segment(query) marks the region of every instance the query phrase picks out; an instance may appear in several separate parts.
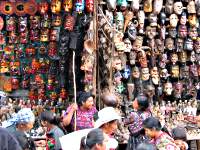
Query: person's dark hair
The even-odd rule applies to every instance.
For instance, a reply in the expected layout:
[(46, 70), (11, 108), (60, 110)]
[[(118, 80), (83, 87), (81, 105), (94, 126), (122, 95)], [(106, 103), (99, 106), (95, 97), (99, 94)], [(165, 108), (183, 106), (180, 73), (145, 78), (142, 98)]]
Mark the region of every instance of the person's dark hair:
[(181, 140), (186, 141), (186, 129), (182, 127), (175, 127), (177, 128), (173, 128), (171, 132), (172, 136), (174, 139), (175, 140)]
[(150, 117), (146, 119), (143, 121), (143, 126), (144, 128), (153, 129), (159, 131), (160, 131), (162, 127), (160, 122), (157, 118), (153, 117)]
[(140, 111), (144, 111), (149, 107), (149, 103), (148, 98), (143, 94), (141, 94), (136, 97), (138, 104), (139, 108), (137, 109)]
[(86, 102), (89, 97), (93, 97), (95, 96), (91, 93), (89, 92), (85, 92), (82, 91), (78, 92), (77, 97), (77, 102), (78, 106), (82, 106), (83, 103)]
[(137, 150), (156, 150), (155, 146), (153, 144), (147, 143), (142, 143), (138, 145), (136, 149)]
[(41, 113), (40, 116), (40, 120), (42, 121), (46, 121), (51, 124), (58, 125), (59, 125), (61, 120), (60, 117), (56, 116), (53, 112), (49, 111), (45, 111)]
[(104, 135), (102, 130), (98, 128), (96, 129), (94, 129), (88, 133), (88, 135), (83, 137), (81, 140), (81, 149), (84, 150), (89, 150), (95, 146), (97, 144), (102, 144), (104, 140)]

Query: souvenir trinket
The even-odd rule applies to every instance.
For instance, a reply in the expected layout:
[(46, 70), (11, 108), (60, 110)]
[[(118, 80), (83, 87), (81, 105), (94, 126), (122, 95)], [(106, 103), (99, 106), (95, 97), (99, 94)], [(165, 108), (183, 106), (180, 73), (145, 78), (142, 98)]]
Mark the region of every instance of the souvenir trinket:
[(169, 18), (170, 20), (170, 27), (174, 27), (174, 29), (177, 25), (178, 21), (178, 16), (175, 14), (171, 14)]
[(196, 14), (190, 14), (188, 17), (188, 21), (191, 27), (192, 26), (196, 26), (197, 24), (197, 19)]
[(183, 5), (181, 1), (177, 1), (179, 2), (175, 2), (174, 5), (174, 11), (177, 15), (181, 15), (181, 14), (183, 10)]
[(24, 89), (25, 89), (29, 88), (30, 80), (28, 75), (24, 75), (21, 83), (21, 87)]
[(159, 30), (160, 36), (160, 38), (163, 40), (165, 40), (166, 31), (166, 27), (167, 26), (163, 25), (161, 26), (160, 27), (160, 32)]
[(0, 64), (0, 73), (8, 73), (10, 71), (9, 68), (9, 63), (3, 60), (0, 62), (1, 66)]
[[(86, 0), (86, 11), (89, 13), (93, 13), (94, 9), (94, 0)], [(125, 0), (125, 2), (126, 2), (126, 1)]]
[(61, 9), (61, 1), (59, 0), (52, 0), (51, 3), (51, 11), (53, 14), (57, 14), (60, 13)]
[(18, 27), (19, 33), (22, 32), (24, 32), (27, 28), (27, 17), (19, 17), (19, 21), (17, 22), (19, 22)]
[(48, 42), (49, 40), (49, 29), (43, 29), (40, 36), (40, 41), (43, 42)]
[(189, 34), (188, 32), (189, 37), (193, 40), (196, 40), (198, 36), (197, 28), (194, 26), (193, 26), (189, 28)]
[(172, 83), (170, 82), (168, 82), (164, 84), (164, 91), (166, 95), (171, 95), (173, 90)]
[(197, 65), (193, 63), (193, 64), (189, 66), (190, 77), (198, 77), (198, 70)]
[(6, 19), (6, 30), (9, 31), (15, 31), (16, 29), (16, 18), (13, 16), (7, 16)]
[(18, 78), (16, 77), (12, 77), (11, 80), (12, 86), (12, 90), (16, 90), (19, 89), (20, 83)]
[(146, 68), (147, 66), (147, 60), (146, 53), (144, 51), (140, 51), (138, 54), (138, 60), (142, 68)]
[(136, 52), (141, 50), (141, 49), (143, 42), (143, 37), (141, 36), (136, 36), (136, 38), (133, 44), (133, 50), (137, 51)]
[(187, 16), (185, 12), (182, 12), (180, 20), (180, 24), (182, 25), (186, 25), (187, 21)]
[(186, 63), (187, 59), (187, 51), (183, 51), (185, 50), (181, 51), (180, 56), (180, 62), (182, 63)]
[(4, 25), (4, 20), (2, 16), (0, 16), (0, 31), (3, 29)]
[(128, 97), (129, 100), (133, 100), (133, 96), (134, 88), (135, 88), (133, 83), (127, 83)]
[(142, 74), (141, 75), (141, 79), (144, 81), (148, 81), (150, 76), (149, 72), (149, 68), (142, 68), (141, 70)]
[(65, 18), (64, 28), (69, 31), (73, 31), (73, 30), (75, 23), (75, 18), (73, 16), (69, 15), (68, 14)]
[(21, 44), (25, 44), (29, 41), (27, 40), (28, 38), (28, 32), (24, 31), (25, 32), (21, 32), (19, 36), (19, 41)]
[(144, 12), (148, 13), (152, 12), (153, 8), (152, 0), (145, 0), (143, 6), (144, 4)]
[(0, 32), (0, 45), (4, 45), (6, 41), (5, 42), (5, 37), (3, 33)]
[(35, 89), (31, 88), (29, 92), (29, 96), (28, 96), (31, 101), (33, 101), (37, 99), (37, 93)]
[(50, 58), (54, 58), (57, 57), (57, 49), (56, 42), (50, 42), (49, 44), (48, 55)]
[(40, 16), (30, 16), (30, 29), (37, 29), (38, 28), (39, 30), (40, 26)]
[(122, 13), (123, 12), (116, 12), (116, 16), (115, 20), (118, 31), (122, 31), (123, 33), (124, 25), (124, 17)]
[(50, 41), (58, 41), (57, 38), (58, 34), (58, 30), (56, 29), (51, 29), (50, 36)]
[(167, 38), (165, 42), (166, 49), (170, 51), (172, 51), (174, 48), (174, 40), (171, 38)]
[(165, 6), (165, 12), (168, 14), (172, 14), (173, 13), (174, 5), (174, 0), (167, 0)]
[(138, 67), (136, 66), (132, 68), (132, 76), (133, 78), (138, 79), (140, 78), (140, 71)]
[(177, 34), (177, 32), (176, 28), (172, 27), (170, 27), (168, 31), (171, 38), (176, 38)]
[(156, 27), (147, 26), (146, 29), (146, 36), (150, 39), (154, 39), (154, 38), (156, 35)]
[(135, 40), (136, 39), (137, 31), (136, 26), (137, 28), (137, 24), (135, 24), (131, 23), (130, 25), (129, 23), (128, 30), (128, 36), (130, 40)]
[(48, 78), (47, 89), (51, 91), (54, 89), (54, 84), (53, 86), (54, 82), (53, 77), (52, 78), (49, 74)]
[(139, 8), (139, 6), (140, 0), (135, 0), (131, 2), (131, 7), (134, 12), (138, 12)]
[(136, 58), (137, 54), (133, 51), (130, 51), (129, 57), (130, 63), (131, 65), (135, 65)]
[(193, 64), (197, 59), (196, 58), (195, 52), (193, 50), (190, 55), (190, 60)]
[[(26, 14), (28, 14), (32, 16), (34, 16), (36, 13), (38, 9), (38, 6), (36, 2), (34, 1), (29, 1), (25, 3), (25, 9), (24, 9)], [(23, 3), (24, 3), (24, 2), (23, 1)]]
[(67, 97), (67, 92), (65, 88), (61, 88), (59, 96), (61, 96), (59, 97), (63, 99), (61, 100), (65, 100)]
[(182, 52), (183, 51), (183, 47), (184, 41), (182, 38), (177, 38), (176, 41), (176, 52)]
[(112, 10), (115, 10), (116, 8), (117, 0), (106, 0), (107, 2), (107, 7)]
[(126, 38), (124, 39), (124, 43), (126, 47), (127, 48), (123, 51), (126, 52), (130, 52), (132, 48), (132, 45), (130, 40), (128, 39), (130, 38)]
[(158, 68), (157, 67), (153, 67), (150, 72), (151, 78), (154, 85), (158, 85), (160, 80), (159, 77)]
[(152, 27), (156, 27), (157, 25), (157, 15), (153, 13), (150, 13), (148, 17), (149, 23), (150, 21), (150, 26)]
[(63, 8), (65, 12), (71, 12), (73, 7), (73, 0), (64, 0), (63, 3)]
[(126, 65), (124, 69), (123, 70), (123, 75), (122, 73), (123, 78), (128, 79), (129, 78), (131, 73), (130, 68), (130, 66)]
[(120, 58), (116, 57), (117, 58), (114, 58), (113, 62), (113, 66), (112, 67), (117, 71), (123, 70), (122, 69), (122, 60), (121, 62)]
[(179, 25), (178, 30), (178, 37), (182, 38), (186, 38), (187, 36), (187, 29), (186, 25)]
[(183, 79), (188, 79), (189, 77), (189, 66), (185, 65), (181, 67), (180, 70), (180, 78)]
[(29, 57), (33, 57), (36, 53), (35, 47), (31, 45), (32, 46), (26, 47), (26, 56)]
[(14, 6), (15, 8), (14, 3), (6, 1), (1, 1), (0, 4), (0, 12), (5, 15), (12, 15), (14, 13), (15, 9)]
[(31, 73), (34, 74), (40, 69), (40, 64), (38, 60), (34, 58), (33, 60), (32, 58), (31, 67)]
[(184, 49), (190, 51), (194, 50), (193, 49), (193, 43), (192, 39), (188, 38), (185, 40), (184, 47)]
[(17, 34), (15, 31), (12, 31), (8, 33), (8, 39), (9, 37), (8, 42), (8, 43), (13, 44), (14, 44), (18, 43), (18, 39)]
[(84, 0), (76, 0), (75, 4), (75, 8), (77, 9), (75, 9), (77, 13), (83, 13), (84, 9)]
[(179, 78), (179, 66), (177, 65), (172, 65), (171, 68), (171, 77), (174, 78)]
[(170, 75), (169, 74), (167, 69), (165, 68), (161, 70), (160, 73), (160, 78), (163, 80), (167, 80)]
[(46, 99), (45, 90), (44, 88), (39, 88), (38, 91), (38, 100), (45, 100)]
[(172, 53), (171, 56), (171, 61), (173, 65), (177, 63), (178, 59), (178, 55), (176, 53)]
[(54, 27), (58, 27), (61, 26), (61, 15), (53, 15), (52, 17), (52, 21), (51, 25)]
[(35, 41), (35, 42), (40, 40), (39, 31), (38, 29), (31, 29), (30, 32), (30, 39), (31, 41)]
[(144, 31), (144, 24), (145, 18), (145, 14), (143, 10), (140, 10), (138, 13), (138, 30), (139, 28), (138, 32), (142, 34)]
[(164, 51), (164, 42), (160, 39), (156, 39), (155, 41), (156, 47), (156, 51), (160, 52), (158, 53), (163, 53)]
[(39, 12), (42, 16), (43, 15), (47, 13), (49, 9), (49, 5), (47, 1), (43, 1), (39, 3)]
[(187, 10), (189, 14), (196, 14), (195, 2), (192, 0), (188, 3), (187, 8)]
[(167, 60), (167, 54), (164, 53), (160, 55), (159, 61), (160, 61), (159, 65), (161, 68), (165, 68), (168, 58)]
[(154, 0), (153, 7), (153, 13), (155, 14), (159, 14), (162, 9), (163, 4), (163, 0)]

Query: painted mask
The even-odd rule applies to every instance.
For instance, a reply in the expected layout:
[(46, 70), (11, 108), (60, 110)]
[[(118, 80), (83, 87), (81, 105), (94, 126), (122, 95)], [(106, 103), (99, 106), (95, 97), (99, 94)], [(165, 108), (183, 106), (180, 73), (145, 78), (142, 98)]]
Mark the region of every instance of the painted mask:
[[(92, 13), (94, 10), (94, 0), (86, 0), (86, 10), (88, 13)], [(125, 2), (126, 2), (126, 1), (125, 0)]]
[(1, 7), (1, 13), (5, 15), (12, 15), (14, 13), (15, 9), (14, 3), (6, 1), (3, 1), (0, 3)]
[(40, 40), (42, 42), (48, 42), (49, 40), (49, 29), (43, 29), (42, 33), (41, 31)]
[(172, 65), (173, 64), (177, 64), (176, 63), (178, 60), (178, 55), (176, 53), (172, 53), (171, 58)]
[(190, 14), (188, 17), (188, 21), (191, 27), (192, 26), (196, 26), (197, 22), (197, 19), (196, 14)]
[(63, 3), (63, 8), (65, 12), (71, 12), (73, 8), (73, 0), (64, 0)]
[(190, 55), (190, 61), (194, 63), (196, 60), (196, 55), (194, 51), (192, 51)]
[(137, 51), (141, 49), (143, 42), (143, 37), (141, 36), (137, 36), (133, 44), (133, 50)]
[(57, 41), (58, 30), (56, 29), (51, 29), (50, 36), (50, 41)]
[(49, 45), (48, 56), (51, 58), (55, 58), (53, 57), (57, 56), (57, 49), (56, 42), (50, 42)]
[(48, 12), (49, 6), (48, 2), (44, 1), (45, 2), (40, 2), (39, 5), (39, 13), (42, 15), (46, 14)]
[(183, 51), (183, 46), (184, 40), (181, 38), (177, 38), (176, 41), (176, 51), (179, 52)]
[(184, 67), (183, 65), (180, 69), (180, 78), (182, 79), (185, 78), (183, 79), (188, 79), (189, 77), (189, 66), (184, 65)]
[(36, 53), (35, 47), (34, 46), (30, 46), (26, 48), (26, 55), (27, 57), (31, 57), (35, 55)]
[(32, 73), (36, 73), (36, 71), (38, 71), (40, 67), (40, 64), (38, 60), (34, 58), (35, 59), (32, 59), (31, 67), (32, 71)]
[(30, 29), (35, 29), (40, 28), (40, 17), (38, 16), (30, 16)]
[(122, 13), (123, 12), (117, 12), (115, 20), (116, 24), (117, 27), (119, 31), (123, 31), (124, 25), (124, 17)]
[(136, 0), (131, 2), (131, 7), (134, 12), (138, 12), (139, 8), (139, 2), (140, 4), (139, 0)]
[(60, 15), (56, 15), (52, 17), (52, 21), (51, 25), (55, 27), (57, 27), (61, 26), (61, 16)]
[(163, 4), (163, 0), (154, 0), (153, 7), (154, 10), (152, 11), (156, 14), (159, 14), (162, 9)]
[(175, 28), (177, 26), (178, 20), (178, 16), (175, 14), (171, 14), (169, 18), (170, 20), (170, 26)]
[(27, 17), (19, 17), (19, 22), (18, 20), (19, 24), (18, 23), (19, 27), (18, 25), (19, 34), (21, 32), (24, 32), (26, 30), (27, 26)]
[(138, 67), (136, 66), (132, 68), (132, 76), (133, 78), (138, 79), (140, 78), (140, 71)]
[(107, 2), (107, 7), (111, 9), (111, 10), (115, 10), (116, 8), (117, 1), (115, 0), (105, 0), (107, 1), (106, 4)]
[(175, 38), (176, 38), (177, 34), (177, 32), (176, 28), (172, 27), (170, 27), (168, 31), (169, 31), (169, 33), (170, 37)]
[(20, 75), (20, 62), (18, 61), (14, 61), (16, 62), (10, 62), (10, 67), (11, 75)]
[(173, 12), (174, 7), (173, 3), (174, 5), (174, 0), (167, 0), (165, 6), (165, 10), (167, 14), (172, 14)]
[(166, 68), (162, 69), (160, 72), (160, 76), (163, 80), (167, 80), (169, 76), (168, 71)]
[(143, 6), (144, 4), (144, 12), (148, 13), (152, 12), (153, 8), (152, 0), (145, 0)]
[(184, 47), (184, 49), (190, 51), (194, 50), (193, 49), (193, 43), (192, 39), (188, 38), (185, 40)]
[(150, 26), (155, 27), (157, 26), (157, 15), (153, 13), (151, 13), (148, 17), (149, 23), (150, 21)]
[(75, 6), (77, 14), (78, 13), (82, 13), (84, 10), (84, 0), (76, 0)]
[(187, 6), (187, 10), (189, 14), (196, 14), (195, 2), (194, 1), (190, 1)]
[(147, 66), (147, 58), (145, 52), (139, 52), (138, 55), (138, 60), (142, 68), (146, 68)]
[(8, 73), (9, 71), (9, 63), (5, 62), (6, 61), (1, 61), (0, 64), (1, 64), (0, 67), (0, 72), (3, 73)]
[(134, 40), (136, 39), (137, 32), (136, 25), (132, 23), (128, 26), (128, 35), (129, 39)]
[(29, 88), (30, 80), (28, 76), (26, 75), (24, 75), (22, 81), (21, 85), (23, 89), (25, 89)]
[(182, 2), (175, 2), (174, 5), (174, 11), (177, 15), (181, 15), (181, 14), (183, 10), (183, 6)]
[(15, 31), (16, 29), (16, 18), (12, 16), (7, 16), (6, 19), (6, 30), (9, 31)]
[(161, 39), (157, 39), (155, 40), (156, 44), (156, 49), (160, 52), (164, 52), (164, 43)]
[(186, 25), (187, 21), (187, 16), (185, 12), (184, 11), (181, 15), (180, 22), (181, 25)]
[(61, 99), (62, 98), (64, 101), (67, 97), (67, 90), (66, 92), (65, 88), (62, 88), (59, 95)]
[(197, 38), (194, 44), (195, 51), (198, 55), (200, 52), (200, 37), (197, 37)]
[(169, 60), (167, 58), (167, 54), (163, 53), (164, 54), (161, 54), (159, 59), (160, 61), (160, 63), (159, 64), (161, 68), (165, 68), (167, 60)]
[(165, 42), (166, 49), (170, 50), (171, 52), (174, 48), (174, 40), (171, 38), (167, 38)]
[(2, 16), (0, 16), (0, 32), (3, 28), (4, 26), (4, 21)]
[(129, 38), (125, 38), (124, 41), (124, 45), (125, 43), (126, 48), (124, 52), (130, 52), (132, 48), (132, 46), (131, 42)]
[(196, 40), (198, 36), (197, 28), (194, 26), (189, 28), (189, 33), (188, 33), (190, 38), (193, 40)]
[(138, 15), (138, 21), (139, 33), (143, 33), (144, 31), (144, 24), (145, 18), (145, 14), (143, 10), (141, 10), (139, 11), (137, 17)]
[(183, 90), (183, 84), (181, 82), (177, 82), (175, 85), (175, 97), (180, 98), (181, 98), (181, 97)]
[(154, 38), (156, 35), (156, 28), (155, 27), (147, 26), (146, 29), (146, 36), (150, 39), (154, 39)]
[(200, 78), (200, 64), (198, 67), (198, 74)]
[(6, 41), (5, 42), (5, 37), (3, 33), (0, 32), (0, 45), (4, 45)]
[(44, 15), (41, 19), (41, 28), (50, 28), (51, 24), (50, 16), (48, 14)]
[(18, 37), (16, 32), (15, 31), (11, 31), (11, 33), (10, 31), (8, 36), (9, 38), (8, 43), (13, 44), (19, 43), (18, 42)]
[(161, 24), (164, 25), (166, 21), (166, 14), (163, 12), (161, 12), (160, 15)]
[(180, 62), (182, 63), (186, 63), (187, 59), (187, 52), (185, 51), (181, 51), (180, 56)]
[(171, 95), (173, 90), (172, 83), (168, 82), (164, 84), (164, 91), (166, 95)]
[(171, 77), (174, 78), (178, 78), (179, 76), (179, 66), (177, 65), (173, 65), (171, 68)]
[(123, 78), (128, 79), (129, 78), (131, 73), (130, 66), (126, 65), (123, 71), (123, 75), (122, 73), (123, 77)]
[(158, 85), (159, 81), (159, 77), (158, 68), (157, 67), (153, 67), (151, 70), (151, 72), (150, 72), (153, 84)]
[(73, 31), (73, 30), (75, 23), (75, 18), (73, 16), (69, 15), (68, 14), (65, 18), (64, 28), (69, 31)]
[(39, 30), (37, 29), (33, 30), (32, 28), (30, 31), (30, 40), (33, 41), (39, 41), (39, 36), (40, 38), (39, 34)]
[(17, 16), (24, 16), (25, 14), (25, 6), (29, 3), (25, 3), (21, 1), (19, 1), (14, 4), (16, 5), (15, 12)]
[(150, 75), (149, 72), (149, 68), (142, 68), (141, 71), (142, 72), (141, 77), (143, 81), (145, 81), (149, 80)]
[(130, 64), (133, 65), (135, 65), (136, 56), (137, 54), (133, 51), (131, 51), (129, 55)]
[(186, 25), (179, 25), (178, 30), (178, 37), (182, 38), (186, 38), (187, 36), (187, 29)]
[(118, 71), (122, 70), (122, 60), (121, 62), (120, 58), (115, 58), (113, 62), (113, 68)]
[(165, 40), (166, 30), (166, 26), (164, 25), (160, 27), (160, 32), (159, 30), (160, 38), (163, 40)]
[[(25, 14), (29, 14), (30, 16), (34, 16), (38, 10), (38, 6), (37, 2), (33, 1), (28, 1), (27, 3), (26, 1), (24, 12), (25, 10)], [(23, 1), (22, 3), (24, 3)]]
[(12, 85), (12, 89), (15, 90), (19, 89), (19, 87), (20, 83), (18, 78), (14, 77), (12, 77), (11, 80)]
[(198, 77), (198, 70), (197, 65), (193, 64), (194, 65), (190, 65), (189, 68), (190, 73), (190, 77)]
[(52, 0), (51, 3), (51, 11), (53, 14), (57, 14), (60, 13), (61, 9), (61, 1), (59, 0)]

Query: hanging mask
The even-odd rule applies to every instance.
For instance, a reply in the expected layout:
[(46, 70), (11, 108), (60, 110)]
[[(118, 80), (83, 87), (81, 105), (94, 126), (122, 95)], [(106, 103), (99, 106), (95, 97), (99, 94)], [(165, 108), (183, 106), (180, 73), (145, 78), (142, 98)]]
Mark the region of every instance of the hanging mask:
[(190, 73), (190, 77), (198, 77), (198, 69), (196, 64), (192, 64), (194, 65), (190, 65), (189, 68)]
[(42, 16), (43, 15), (47, 13), (49, 9), (49, 5), (47, 1), (42, 1), (44, 2), (40, 2), (39, 5), (39, 12)]
[(40, 17), (38, 16), (30, 16), (30, 29), (37, 29), (38, 28), (39, 30), (40, 26)]
[(183, 84), (181, 82), (177, 82), (175, 85), (175, 97), (177, 98), (181, 98), (181, 97), (183, 90)]
[(181, 67), (180, 70), (180, 78), (183, 79), (188, 79), (189, 77), (189, 67), (185, 65)]
[(18, 16), (24, 16), (25, 14), (25, 6), (26, 6), (28, 2), (25, 2), (19, 1), (15, 3), (15, 7), (16, 5), (15, 10), (15, 14)]
[(158, 68), (157, 67), (153, 67), (151, 70), (151, 72), (150, 72), (153, 84), (158, 85), (160, 79), (159, 78)]
[(61, 97), (64, 101), (67, 97), (67, 90), (66, 92), (65, 88), (62, 88), (60, 91), (60, 95), (59, 93), (60, 99)]
[(0, 4), (0, 12), (5, 15), (12, 15), (14, 13), (15, 9), (14, 6), (15, 8), (14, 3), (5, 1), (1, 1)]
[(124, 17), (122, 13), (123, 12), (116, 12), (116, 16), (115, 20), (118, 31), (122, 31), (123, 33), (124, 23)]
[(186, 25), (179, 25), (178, 30), (178, 37), (182, 38), (186, 38), (187, 36), (187, 29)]
[(192, 51), (190, 55), (190, 60), (192, 63), (196, 62), (197, 58), (196, 60), (196, 55), (194, 51)]
[(33, 57), (31, 64), (31, 70), (32, 74), (35, 74), (39, 69), (40, 68), (40, 64), (38, 60), (34, 58)]
[(172, 53), (171, 56), (171, 60), (172, 64), (176, 64), (178, 60), (178, 55), (176, 53)]
[(182, 2), (175, 2), (174, 5), (174, 11), (177, 15), (181, 15), (181, 14), (183, 10), (183, 6)]
[(143, 37), (141, 36), (137, 36), (133, 44), (133, 50), (138, 51), (141, 49), (143, 42)]
[(47, 47), (46, 49), (45, 45), (42, 45), (39, 47), (39, 51), (38, 51), (40, 55), (45, 55), (47, 51)]
[(144, 24), (145, 18), (145, 14), (143, 10), (141, 10), (139, 11), (137, 17), (138, 15), (138, 23), (139, 33), (141, 33), (141, 35), (144, 31)]
[(59, 0), (52, 0), (51, 3), (51, 11), (53, 14), (57, 14), (60, 13), (61, 9), (61, 1)]
[(50, 41), (57, 41), (58, 31), (57, 29), (51, 29), (50, 36)]
[(27, 17), (19, 17), (19, 21), (17, 22), (19, 22), (18, 27), (19, 33), (22, 32), (24, 32), (26, 30), (27, 26)]
[(41, 28), (50, 28), (51, 27), (51, 23), (50, 16), (47, 14), (45, 15), (41, 18)]
[(29, 1), (27, 2), (26, 2), (24, 10), (25, 10), (25, 14), (29, 14), (31, 16), (35, 16), (36, 13), (38, 9), (38, 5), (37, 2), (33, 1)]
[(162, 9), (163, 4), (163, 0), (154, 0), (153, 6), (154, 10), (153, 9), (154, 14), (159, 14)]
[(25, 89), (29, 88), (30, 83), (30, 79), (29, 79), (28, 75), (24, 75), (22, 81), (21, 86), (24, 90)]
[(65, 18), (64, 28), (69, 31), (73, 31), (73, 30), (75, 23), (75, 18), (73, 16), (69, 15), (68, 14)]
[(161, 12), (160, 15), (161, 24), (164, 25), (165, 25), (166, 19), (166, 14), (163, 12)]
[(112, 10), (115, 10), (116, 8), (116, 4), (117, 4), (116, 0), (107, 0), (106, 4), (107, 2), (107, 7)]
[(9, 31), (8, 38), (9, 38), (8, 43), (13, 44), (19, 43), (18, 42), (18, 37), (16, 32), (15, 31), (11, 31), (10, 33)]
[(182, 25), (186, 25), (187, 21), (187, 16), (185, 12), (182, 12), (180, 20), (180, 24)]
[(148, 64), (147, 63), (147, 58), (145, 52), (143, 51), (144, 52), (139, 52), (138, 55), (138, 60), (142, 68), (146, 68)]
[(196, 26), (197, 22), (197, 19), (196, 14), (190, 14), (188, 17), (188, 21), (191, 27), (192, 26)]
[(164, 91), (166, 95), (171, 95), (173, 90), (172, 83), (168, 82), (164, 84)]
[(73, 8), (73, 0), (64, 0), (63, 3), (63, 8), (65, 12), (71, 12)]
[(153, 13), (151, 13), (148, 17), (149, 23), (150, 21), (150, 26), (155, 27), (157, 26), (157, 15)]
[(134, 12), (138, 12), (139, 8), (139, 4), (140, 2), (139, 1), (141, 0), (135, 0), (131, 2), (131, 7)]
[(128, 79), (129, 78), (131, 73), (130, 66), (126, 65), (123, 71), (123, 75), (122, 73), (123, 78)]
[(84, 9), (84, 0), (76, 0), (75, 6), (77, 14), (78, 13), (83, 13)]
[(61, 15), (53, 15), (52, 17), (52, 21), (51, 25), (54, 27), (58, 27), (61, 26), (61, 22), (62, 24), (61, 19)]
[(185, 40), (184, 47), (184, 49), (190, 51), (194, 50), (193, 49), (193, 43), (192, 39), (188, 38)]
[(94, 0), (86, 0), (86, 10), (89, 14), (90, 13), (94, 12)]
[(130, 64), (133, 65), (135, 65), (136, 55), (137, 54), (133, 51), (131, 51), (129, 55)]
[(194, 26), (189, 28), (189, 33), (188, 33), (190, 38), (193, 40), (196, 40), (198, 36), (197, 28)]
[(124, 41), (124, 45), (125, 43), (126, 49), (125, 48), (124, 52), (130, 52), (132, 48), (132, 46), (131, 42), (129, 38), (125, 38)]
[(12, 77), (11, 80), (12, 85), (12, 89), (15, 90), (19, 89), (19, 87), (20, 83), (18, 78), (16, 77)]
[(160, 71), (160, 76), (162, 80), (167, 80), (169, 76), (168, 70), (165, 68)]
[(171, 67), (171, 77), (174, 78), (179, 78), (179, 66), (178, 65), (174, 65), (172, 66)]
[(176, 28), (172, 27), (169, 28), (169, 33), (170, 37), (175, 38), (176, 38), (177, 34), (177, 32)]
[(167, 50), (172, 51), (174, 48), (174, 40), (171, 38), (167, 38), (165, 42), (165, 46)]
[(136, 66), (132, 68), (132, 76), (133, 78), (138, 79), (140, 78), (140, 71), (138, 67)]
[(164, 51), (164, 43), (161, 39), (157, 39), (155, 40), (156, 44), (156, 49), (161, 53), (165, 52)]
[(40, 41), (43, 42), (48, 42), (49, 40), (49, 29), (43, 29), (40, 36)]
[(160, 27), (160, 32), (159, 30), (160, 38), (163, 40), (165, 40), (166, 30), (166, 26), (164, 25)]
[(196, 14), (195, 2), (193, 0), (189, 2), (187, 6), (187, 10), (189, 14)]
[(36, 41), (34, 42), (39, 41), (40, 38), (39, 31), (38, 29), (33, 29), (35, 30), (31, 29), (30, 32), (30, 40), (32, 41)]
[(13, 61), (11, 62), (10, 63), (10, 69), (11, 75), (20, 75), (20, 62), (18, 61)]
[(0, 31), (3, 29), (4, 25), (4, 20), (2, 16), (0, 16)]
[(171, 14), (169, 18), (170, 20), (170, 27), (174, 27), (174, 29), (177, 25), (178, 21), (178, 16), (175, 14)]
[(154, 38), (156, 35), (156, 28), (155, 27), (147, 26), (146, 29), (146, 36), (150, 39), (154, 39)]
[(29, 41), (27, 40), (28, 38), (28, 32), (26, 31), (22, 32), (19, 34), (19, 41), (21, 44), (25, 44)]
[(144, 3), (144, 12), (148, 13), (152, 12), (153, 8), (152, 0), (145, 0)]
[(0, 45), (4, 45), (6, 43), (5, 39), (5, 35), (4, 34), (0, 32)]
[(182, 52), (183, 51), (183, 47), (184, 41), (182, 38), (177, 38), (176, 41), (176, 51), (178, 52)]
[(9, 71), (9, 63), (2, 60), (0, 63), (0, 73), (8, 73)]
[(200, 52), (200, 37), (197, 37), (197, 38), (194, 44), (195, 51), (198, 55)]
[(113, 66), (112, 66), (115, 70), (119, 71), (122, 70), (122, 62), (120, 58), (116, 57), (115, 59), (114, 57)]
[(6, 30), (9, 31), (15, 31), (16, 29), (16, 18), (12, 16), (7, 16), (6, 19)]
[(128, 36), (130, 40), (135, 40), (136, 39), (137, 31), (136, 26), (137, 28), (137, 23), (133, 24), (132, 22), (128, 27)]
[(31, 57), (35, 55), (36, 53), (35, 47), (32, 45), (28, 47), (26, 47), (26, 55), (27, 57)]
[(57, 49), (56, 42), (51, 42), (49, 43), (48, 56), (51, 58), (53, 58), (57, 56)]
[(142, 72), (141, 77), (143, 81), (145, 81), (149, 80), (150, 75), (149, 72), (149, 68), (142, 68), (141, 71)]
[(198, 74), (200, 78), (200, 64), (198, 67)]
[(174, 7), (173, 3), (174, 5), (174, 0), (167, 0), (165, 6), (165, 12), (168, 14), (172, 14), (173, 12)]
[(181, 51), (180, 56), (180, 62), (182, 63), (186, 63), (187, 59), (187, 52), (185, 51)]

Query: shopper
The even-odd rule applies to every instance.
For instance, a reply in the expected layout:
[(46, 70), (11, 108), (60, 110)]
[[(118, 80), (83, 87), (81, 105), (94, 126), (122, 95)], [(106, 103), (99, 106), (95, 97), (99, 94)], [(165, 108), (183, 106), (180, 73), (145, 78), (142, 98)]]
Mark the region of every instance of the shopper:
[(15, 137), (9, 133), (6, 129), (0, 128), (0, 150), (22, 150), (22, 149), (19, 144)]
[(60, 118), (56, 116), (53, 112), (49, 111), (45, 111), (41, 113), (40, 117), (41, 123), (43, 127), (47, 127), (47, 138), (46, 149), (49, 150), (61, 150), (61, 146), (59, 138), (63, 136), (64, 134), (63, 132), (58, 126), (60, 122)]
[(124, 119), (124, 122), (126, 126), (127, 124), (130, 132), (130, 135), (129, 140), (127, 146), (127, 150), (135, 150), (138, 145), (139, 144), (143, 142), (148, 141), (148, 139), (145, 135), (145, 133), (143, 127), (143, 121), (147, 118), (151, 116), (151, 113), (149, 109), (149, 101), (145, 95), (141, 94), (140, 93), (135, 99), (133, 103), (133, 107), (135, 111), (131, 112), (128, 118)]
[(150, 137), (152, 139), (151, 142), (151, 143), (155, 145), (158, 150), (179, 150), (181, 149), (177, 146), (176, 145), (173, 138), (171, 137), (166, 133), (160, 130), (162, 129), (161, 124), (159, 120), (153, 117), (150, 117), (145, 120), (144, 119), (143, 126), (145, 130), (146, 135)]
[(16, 131), (13, 132), (14, 137), (15, 136), (23, 150), (35, 150), (35, 146), (34, 142), (30, 136), (26, 133), (29, 131), (33, 128), (33, 125), (35, 121), (35, 117), (31, 109), (27, 108), (23, 108), (14, 116), (12, 120), (13, 122), (16, 126)]
[(75, 104), (70, 105), (67, 109), (66, 115), (64, 116), (63, 121), (64, 126), (66, 126), (71, 125), (73, 129), (75, 125), (74, 119), (75, 115), (74, 117), (75, 110), (76, 112), (76, 130), (87, 129), (85, 128), (90, 128), (94, 127), (94, 123), (93, 116), (97, 111), (95, 106), (94, 105), (94, 96), (89, 92), (79, 92), (78, 95), (77, 100), (78, 106)]

